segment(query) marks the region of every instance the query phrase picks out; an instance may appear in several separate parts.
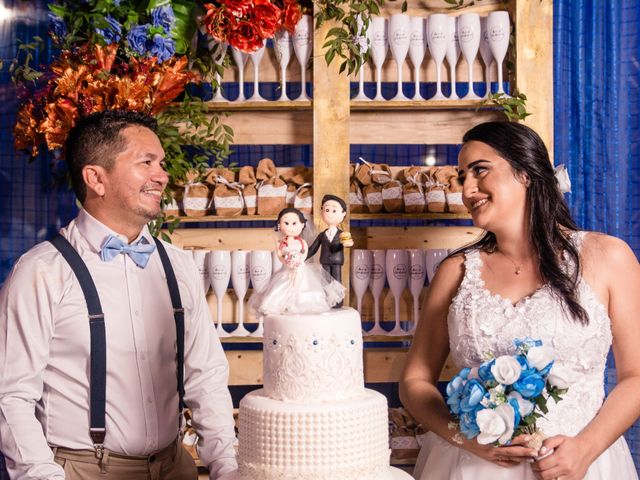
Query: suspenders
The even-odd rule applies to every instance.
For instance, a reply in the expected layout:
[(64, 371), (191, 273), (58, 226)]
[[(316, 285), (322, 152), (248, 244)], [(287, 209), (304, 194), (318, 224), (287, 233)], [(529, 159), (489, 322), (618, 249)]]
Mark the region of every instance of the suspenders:
[[(90, 427), (89, 431), (96, 453), (96, 458), (101, 459), (104, 453), (105, 421), (106, 367), (106, 340), (104, 318), (98, 293), (91, 276), (83, 260), (70, 243), (58, 233), (50, 242), (56, 247), (73, 270), (81, 286), (87, 305), (89, 317), (91, 342), (90, 355)], [(154, 238), (164, 269), (171, 299), (176, 327), (177, 363), (177, 386), (179, 397), (179, 414), (185, 408), (184, 395), (184, 315), (177, 281), (165, 248), (158, 239)]]

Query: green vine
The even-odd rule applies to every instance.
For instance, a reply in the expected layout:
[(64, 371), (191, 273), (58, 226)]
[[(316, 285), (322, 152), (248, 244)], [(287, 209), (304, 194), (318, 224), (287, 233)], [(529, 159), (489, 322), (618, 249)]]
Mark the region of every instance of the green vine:
[(484, 100), (481, 104), (481, 106), (495, 106), (500, 108), (500, 109), (509, 121), (516, 121), (525, 120), (525, 118), (532, 114), (526, 111), (526, 103), (527, 99), (526, 95), (515, 90), (513, 96), (508, 96), (503, 93), (495, 93), (490, 95), (488, 99)]

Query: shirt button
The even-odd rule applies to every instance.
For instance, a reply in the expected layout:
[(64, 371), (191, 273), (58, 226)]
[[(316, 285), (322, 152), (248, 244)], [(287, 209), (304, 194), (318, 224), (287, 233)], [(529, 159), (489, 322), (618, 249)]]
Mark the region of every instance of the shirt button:
[(153, 402), (152, 398), (148, 397), (150, 398), (147, 398), (147, 403), (149, 404), (153, 404)]
[(137, 316), (141, 315), (140, 314), (140, 313), (137, 309), (135, 312), (134, 310), (134, 314)]

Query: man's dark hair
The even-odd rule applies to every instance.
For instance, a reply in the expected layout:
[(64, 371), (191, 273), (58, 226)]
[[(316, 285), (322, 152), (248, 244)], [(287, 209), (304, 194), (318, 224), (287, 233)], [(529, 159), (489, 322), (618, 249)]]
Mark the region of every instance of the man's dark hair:
[(157, 121), (147, 114), (123, 110), (107, 110), (91, 114), (78, 120), (75, 126), (71, 129), (65, 145), (65, 157), (71, 177), (72, 186), (76, 195), (80, 202), (84, 203), (87, 191), (82, 175), (83, 168), (87, 165), (99, 165), (109, 170), (113, 167), (116, 156), (126, 148), (126, 141), (121, 132), (129, 126), (139, 126), (147, 128), (155, 132), (157, 128)]
[(323, 205), (328, 201), (336, 201), (342, 208), (345, 213), (347, 210), (347, 206), (345, 201), (341, 198), (335, 195), (331, 194), (327, 194), (322, 197), (321, 205)]

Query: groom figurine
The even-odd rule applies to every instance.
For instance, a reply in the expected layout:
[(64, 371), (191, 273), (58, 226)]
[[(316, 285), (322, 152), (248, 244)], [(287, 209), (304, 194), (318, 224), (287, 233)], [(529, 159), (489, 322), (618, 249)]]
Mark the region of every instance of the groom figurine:
[(339, 282), (341, 282), (341, 270), (344, 263), (344, 246), (349, 247), (353, 246), (353, 241), (349, 232), (344, 232), (338, 227), (344, 219), (346, 215), (346, 204), (344, 200), (334, 195), (328, 194), (322, 198), (321, 207), (321, 218), (327, 224), (328, 228), (317, 236), (313, 243), (309, 246), (307, 258), (313, 257), (320, 247), (320, 262), (324, 269), (331, 274), (331, 276)]

